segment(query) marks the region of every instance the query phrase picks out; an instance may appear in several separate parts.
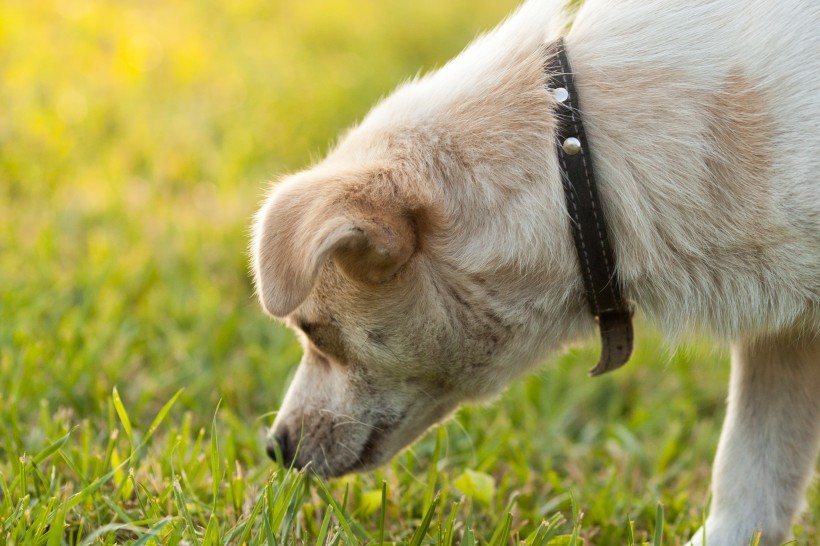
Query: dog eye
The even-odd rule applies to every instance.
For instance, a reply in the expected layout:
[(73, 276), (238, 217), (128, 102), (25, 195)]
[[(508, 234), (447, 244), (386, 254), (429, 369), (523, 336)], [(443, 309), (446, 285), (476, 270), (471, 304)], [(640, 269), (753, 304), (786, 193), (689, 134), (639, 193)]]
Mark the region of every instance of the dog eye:
[(298, 328), (302, 330), (306, 335), (311, 336), (312, 333), (315, 333), (316, 325), (300, 319), (297, 323)]
[(348, 356), (346, 344), (340, 330), (333, 322), (325, 323), (314, 323), (303, 320), (297, 320), (296, 325), (306, 336), (317, 350), (332, 358), (340, 363), (346, 363)]

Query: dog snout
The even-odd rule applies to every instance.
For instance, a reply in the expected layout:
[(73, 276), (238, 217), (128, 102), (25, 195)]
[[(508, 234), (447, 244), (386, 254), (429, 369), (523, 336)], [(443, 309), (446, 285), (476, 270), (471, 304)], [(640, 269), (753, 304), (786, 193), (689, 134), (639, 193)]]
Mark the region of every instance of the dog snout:
[[(296, 448), (296, 442), (292, 441), (290, 435), (285, 428), (278, 429), (269, 437), (266, 448), (266, 452), (271, 459), (285, 467), (289, 467), (292, 465), (298, 469), (302, 468), (295, 464)], [(281, 453), (281, 460), (278, 459)], [(278, 447), (279, 454), (277, 454)]]

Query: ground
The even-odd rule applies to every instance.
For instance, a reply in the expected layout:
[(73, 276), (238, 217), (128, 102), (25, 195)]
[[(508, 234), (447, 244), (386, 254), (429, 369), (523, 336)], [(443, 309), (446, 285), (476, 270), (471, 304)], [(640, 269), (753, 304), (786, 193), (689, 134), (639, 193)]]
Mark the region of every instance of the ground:
[[(728, 368), (727, 349), (699, 339), (675, 348), (641, 323), (634, 361), (615, 374), (591, 380), (585, 373), (596, 357), (594, 344), (554, 357), (538, 374), (516, 383), (492, 405), (465, 408), (379, 472), (327, 482), (276, 467), (264, 455), (263, 440), (300, 353), (292, 335), (261, 313), (248, 276), (247, 229), (268, 182), (321, 156), (336, 136), (400, 81), (441, 64), (514, 7), (515, 0), (301, 0), (182, 1), (6, 0), (0, 8), (0, 542), (12, 544), (182, 543), (247, 544), (396, 542), (493, 543), (619, 545), (646, 542), (675, 545), (700, 525), (708, 499), (709, 469), (723, 415)], [(815, 486), (795, 532), (803, 545), (820, 535), (820, 494)]]

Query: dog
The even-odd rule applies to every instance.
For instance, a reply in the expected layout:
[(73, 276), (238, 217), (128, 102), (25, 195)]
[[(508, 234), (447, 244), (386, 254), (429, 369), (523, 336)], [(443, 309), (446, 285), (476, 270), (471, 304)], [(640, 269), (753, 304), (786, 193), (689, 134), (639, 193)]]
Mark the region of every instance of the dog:
[(255, 218), (251, 246), (255, 285), (263, 308), (297, 331), (305, 352), (271, 430), (269, 450), (280, 449), (286, 461), (328, 477), (367, 470), (382, 464), (463, 402), (489, 398), (554, 352), (595, 333), (573, 239), (556, 145), (559, 100), (546, 84), (547, 47), (562, 35), (572, 70), (621, 292), (672, 339), (698, 329), (732, 344), (732, 368), (727, 413), (713, 469), (712, 504), (704, 528), (691, 538), (690, 545), (739, 546), (761, 531), (760, 545), (776, 545), (787, 539), (814, 469), (820, 438), (820, 3), (806, 1), (676, 0), (585, 0), (570, 26), (561, 1), (529, 0), (504, 22), (437, 71), (408, 82), (383, 100), (316, 165), (275, 185)]

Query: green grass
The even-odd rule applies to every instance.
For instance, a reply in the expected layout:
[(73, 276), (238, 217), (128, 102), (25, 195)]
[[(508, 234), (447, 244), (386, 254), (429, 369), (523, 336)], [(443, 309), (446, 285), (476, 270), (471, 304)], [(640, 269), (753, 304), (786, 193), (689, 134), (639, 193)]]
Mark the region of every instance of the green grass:
[[(247, 272), (247, 227), (268, 179), (304, 166), (400, 80), (443, 63), (482, 29), (489, 28), (514, 6), (515, 0), (160, 1), (8, 0), (0, 4), (0, 543), (9, 544), (309, 544), (405, 543), (410, 544), (678, 544), (700, 524), (708, 499), (709, 467), (722, 417), (728, 369), (725, 354), (698, 343), (673, 352), (643, 326), (634, 362), (614, 375), (593, 380), (585, 377), (596, 349), (579, 349), (553, 359), (539, 374), (515, 384), (493, 405), (465, 408), (380, 471), (328, 482), (273, 466), (264, 454), (262, 441), (300, 354), (291, 334), (264, 317), (255, 302)], [(820, 535), (820, 495), (816, 487), (795, 532), (803, 545)]]

